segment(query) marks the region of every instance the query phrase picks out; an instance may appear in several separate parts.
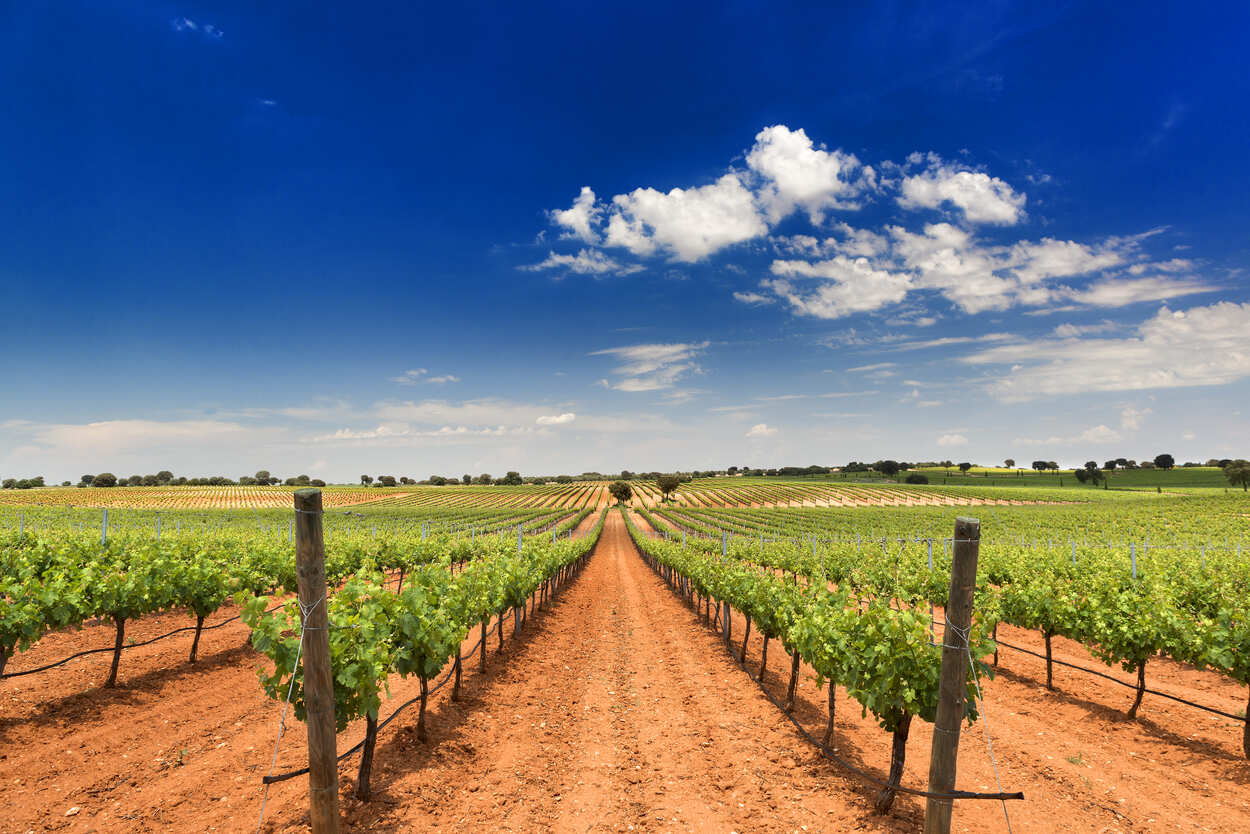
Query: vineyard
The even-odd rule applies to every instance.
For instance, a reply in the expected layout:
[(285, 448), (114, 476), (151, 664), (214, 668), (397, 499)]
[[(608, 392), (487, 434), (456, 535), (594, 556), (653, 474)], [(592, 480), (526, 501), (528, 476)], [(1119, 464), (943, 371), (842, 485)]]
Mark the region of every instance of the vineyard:
[[(0, 513), (0, 790), (18, 830), (298, 830), (307, 825), (309, 752), (302, 723), (312, 710), (302, 664), (311, 617), (325, 617), (343, 819), (350, 828), (533, 830), (540, 827), (717, 830), (918, 830), (923, 813), (929, 749), (937, 716), (957, 513), (980, 515), (980, 547), (961, 696), (967, 705), (958, 760), (955, 824), (983, 830), (1244, 830), (1250, 826), (1250, 728), (1245, 717), (1250, 684), (1250, 506), (1241, 495), (1071, 491), (707, 479), (683, 485), (670, 503), (645, 483), (628, 507), (610, 508), (603, 483), (518, 487), (335, 488), (324, 491), (324, 597), (300, 603), (294, 552), (299, 524), (286, 488), (34, 490)], [(58, 504), (44, 496), (98, 493), (118, 502)], [(250, 501), (249, 509), (213, 510), (211, 501)]]
[[(969, 506), (1016, 506), (1043, 503), (1085, 502), (1091, 499), (1087, 492), (1073, 489), (1025, 489), (977, 484), (958, 486), (920, 486), (890, 483), (828, 482), (816, 480), (765, 478), (700, 478), (683, 484), (670, 498), (670, 502), (692, 507)], [(389, 508), (399, 510), (511, 508), (603, 508), (611, 501), (607, 482), (590, 481), (567, 484), (504, 486), (469, 485), (378, 487), (333, 486), (323, 490), (326, 508), (368, 510)], [(0, 491), (0, 508), (81, 508), (167, 511), (190, 510), (289, 508), (294, 487), (243, 486), (213, 487), (170, 486), (166, 487), (80, 488), (66, 487)], [(664, 498), (653, 482), (635, 481), (632, 506), (654, 507)]]

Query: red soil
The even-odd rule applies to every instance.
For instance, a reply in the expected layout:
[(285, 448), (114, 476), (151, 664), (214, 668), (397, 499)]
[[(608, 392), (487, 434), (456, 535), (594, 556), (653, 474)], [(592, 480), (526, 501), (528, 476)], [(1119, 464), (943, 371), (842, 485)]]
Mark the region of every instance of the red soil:
[[(447, 831), (918, 831), (922, 825), (923, 801), (901, 795), (886, 818), (871, 813), (872, 789), (825, 760), (797, 734), (723, 650), (723, 642), (644, 565), (615, 511), (586, 570), (512, 640), (510, 616), (505, 619), (505, 649), (497, 658), (492, 631), (487, 672), (467, 661), (461, 700), (453, 704), (447, 687), (432, 698), (429, 745), (417, 743), (413, 707), (379, 736), (370, 803), (352, 800), (356, 759), (340, 767), (345, 831)], [(95, 655), (46, 673), (0, 682), (0, 831), (254, 831), (281, 706), (263, 697), (253, 671), (261, 662), (244, 644), (245, 628), (236, 623), (204, 635), (199, 664), (185, 664), (190, 634), (124, 653), (118, 690), (101, 690), (109, 655)], [(1122, 720), (1132, 692), (1071, 670), (1056, 670), (1057, 693), (1045, 692), (1042, 661), (1004, 651), (1001, 674), (986, 689), (994, 748), (1004, 789), (1025, 791), (1026, 801), (1007, 804), (1015, 831), (1250, 831), (1250, 765), (1241, 758), (1239, 723), (1147, 696), (1138, 722)], [(888, 765), (889, 738), (840, 691), (835, 744), (840, 755), (881, 776)], [(1235, 712), (1243, 707), (1245, 691), (1221, 678), (1161, 660), (1150, 662), (1149, 685)], [(107, 625), (51, 636), (9, 665), (14, 671), (112, 641)], [(269, 796), (264, 831), (298, 831), (306, 826), (306, 780), (275, 784)], [(995, 790), (982, 723), (963, 730), (958, 785), (969, 790)], [(1006, 830), (1000, 803), (957, 801), (954, 831)], [(930, 725), (914, 722), (904, 784), (923, 787), (927, 771)], [(796, 713), (808, 728), (824, 731), (825, 699), (804, 667)], [(277, 770), (305, 763), (304, 726), (290, 718)], [(789, 663), (773, 641), (766, 682), (774, 694), (783, 693)], [(168, 614), (134, 624), (131, 637), (141, 639), (188, 622)], [(416, 693), (416, 682), (396, 682), (382, 716)], [(1093, 666), (1082, 648), (1056, 640), (1056, 656)], [(1039, 636), (1004, 628), (1002, 638), (1037, 648)], [(751, 632), (747, 667), (759, 668), (760, 637)], [(357, 742), (364, 729), (354, 725), (340, 737), (340, 750)], [(734, 644), (740, 646), (744, 622), (733, 622)]]

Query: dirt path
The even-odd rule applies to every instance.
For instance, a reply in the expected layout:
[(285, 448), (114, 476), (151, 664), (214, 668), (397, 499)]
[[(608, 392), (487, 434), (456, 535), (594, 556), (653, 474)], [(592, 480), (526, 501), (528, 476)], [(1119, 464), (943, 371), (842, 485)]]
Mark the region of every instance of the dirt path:
[[(634, 549), (619, 513), (613, 512), (584, 572), (512, 639), (509, 616), (501, 654), (492, 630), (487, 670), (467, 662), (462, 699), (453, 703), (446, 688), (432, 698), (429, 745), (416, 741), (414, 708), (379, 736), (370, 804), (351, 799), (356, 760), (341, 766), (345, 831), (659, 832), (919, 831), (923, 802), (901, 796), (887, 818), (871, 813), (872, 790), (816, 755), (724, 651), (723, 642), (646, 567)], [(178, 639), (133, 650), (123, 657), (121, 689), (96, 689), (108, 665), (104, 654), (42, 676), (5, 681), (0, 691), (0, 831), (254, 831), (260, 801), (259, 776), (268, 770), (279, 707), (262, 695), (253, 670), (260, 664), (237, 625), (206, 634), (201, 663), (188, 668)], [(1065, 693), (1045, 693), (1029, 661), (1003, 656), (1009, 667), (988, 688), (998, 762), (1005, 788), (1023, 790), (1029, 800), (1011, 805), (1014, 831), (1250, 831), (1250, 768), (1237, 756), (1238, 729), (1147, 699), (1140, 723), (1116, 719), (1126, 691), (1064, 679)], [(890, 738), (839, 691), (837, 752), (870, 772), (885, 772)], [(299, 779), (273, 786), (266, 815), (265, 831), (305, 831), (306, 781)], [(993, 789), (981, 724), (966, 730), (960, 757), (960, 787)], [(52, 636), (20, 664), (25, 668), (74, 648), (108, 643), (108, 628)], [(1001, 805), (960, 801), (954, 830), (1004, 831)], [(904, 783), (922, 785), (927, 771), (929, 726), (915, 722)], [(825, 698), (804, 668), (797, 713), (807, 727), (823, 727)], [(278, 768), (298, 767), (305, 759), (302, 724), (291, 721)], [(783, 691), (789, 663), (774, 641), (766, 681), (774, 694)], [(398, 682), (382, 709), (383, 716), (415, 693), (416, 683)], [(145, 634), (184, 624), (182, 617), (143, 621)], [(761, 639), (752, 632), (747, 665), (758, 671)], [(357, 742), (363, 731), (355, 725), (340, 737), (340, 750)], [(744, 622), (734, 621), (734, 644), (740, 645)]]

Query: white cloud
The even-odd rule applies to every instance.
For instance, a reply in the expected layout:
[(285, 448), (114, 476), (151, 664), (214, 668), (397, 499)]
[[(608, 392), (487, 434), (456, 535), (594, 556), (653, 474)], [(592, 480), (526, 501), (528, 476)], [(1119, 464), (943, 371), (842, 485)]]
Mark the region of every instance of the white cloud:
[(549, 269), (565, 269), (572, 273), (587, 275), (601, 275), (610, 273), (628, 275), (641, 271), (644, 267), (635, 264), (629, 265), (623, 264), (597, 250), (582, 249), (575, 255), (568, 255), (551, 252), (545, 260), (536, 264), (521, 266), (520, 269), (527, 271), (539, 271)]
[(733, 297), (738, 301), (746, 304), (760, 306), (773, 304), (776, 299), (754, 292), (734, 292)]
[[(623, 248), (637, 256), (662, 255), (679, 262), (696, 262), (730, 246), (767, 235), (769, 227), (802, 208), (814, 224), (820, 222), (828, 209), (857, 207), (856, 198), (876, 188), (874, 169), (863, 165), (851, 154), (816, 146), (802, 129), (793, 130), (781, 124), (760, 130), (746, 156), (748, 172), (728, 171), (709, 185), (663, 191), (645, 186), (600, 202), (591, 187), (583, 187), (571, 207), (548, 212), (551, 222), (562, 230), (562, 237), (578, 239), (588, 244)], [(862, 236), (846, 245), (856, 251), (866, 251), (870, 238)]]
[(996, 347), (966, 356), (962, 361), (976, 365), (1012, 365), (1007, 374), (991, 381), (989, 391), (1002, 400), (1021, 401), (1043, 396), (1092, 391), (1121, 391), (1224, 384), (1250, 376), (1250, 350), (1246, 349), (1245, 334), (1250, 331), (1250, 304), (1226, 302), (1174, 312), (1166, 308), (1140, 326), (1134, 338), (1044, 340)]
[(1077, 325), (1069, 323), (1064, 323), (1056, 326), (1052, 332), (1057, 338), (1074, 338), (1084, 335), (1088, 335), (1113, 331), (1119, 329), (1119, 326), (1112, 322), (1105, 320), (1099, 324)]
[(206, 443), (224, 445), (232, 445), (256, 438), (256, 430), (250, 429), (237, 422), (210, 420), (159, 421), (147, 419), (128, 419), (76, 424), (57, 424), (42, 426), (34, 432), (34, 440), (37, 445), (63, 451), (72, 451), (87, 457), (97, 458), (123, 452), (155, 448), (176, 448), (181, 446)]
[(536, 424), (542, 426), (565, 425), (573, 422), (576, 417), (575, 413), (570, 412), (566, 412), (558, 415), (544, 415), (540, 416), (535, 420)]
[(373, 409), (373, 415), (384, 422), (425, 424), (430, 425), (460, 424), (480, 426), (487, 426), (514, 423), (533, 424), (539, 416), (550, 413), (550, 406), (545, 407), (496, 398), (481, 398), (455, 403), (440, 399), (432, 400), (377, 403)]
[(613, 371), (624, 378), (613, 384), (604, 380), (602, 384), (612, 389), (629, 392), (643, 392), (671, 388), (676, 381), (690, 373), (697, 373), (701, 370), (694, 359), (710, 344), (706, 341), (699, 343), (645, 344), (594, 351), (590, 355), (611, 355), (623, 362)]
[(550, 216), (553, 222), (567, 230), (562, 236), (579, 239), (589, 244), (598, 244), (599, 237), (592, 227), (599, 222), (603, 210), (596, 205), (596, 199), (593, 189), (584, 185), (570, 209), (550, 211)]
[(1084, 305), (1106, 307), (1118, 307), (1141, 302), (1166, 300), (1186, 295), (1216, 291), (1217, 287), (1194, 280), (1178, 279), (1167, 277), (1150, 277), (1138, 279), (1123, 279), (1107, 278), (1096, 282), (1084, 289), (1061, 288), (1056, 295)]
[(849, 368), (845, 370), (851, 373), (869, 372), (896, 367), (896, 363), (890, 362), (882, 362), (872, 364)]
[[(779, 260), (772, 262), (771, 271), (780, 278), (761, 282), (761, 286), (770, 289), (779, 297), (789, 303), (794, 313), (821, 318), (839, 318), (853, 313), (874, 310), (903, 299), (912, 283), (908, 274), (875, 269), (863, 258), (853, 260), (840, 255), (832, 259), (818, 262)], [(788, 279), (792, 277), (827, 279), (808, 292)]]
[(731, 245), (764, 235), (769, 230), (756, 206), (753, 196), (736, 173), (726, 173), (715, 184), (687, 189), (675, 188), (666, 193), (650, 188), (639, 188), (628, 194), (615, 196), (606, 234), (606, 245), (625, 248), (635, 255), (643, 256), (663, 252), (676, 261), (694, 262)]
[(1008, 333), (995, 332), (976, 336), (941, 337), (936, 339), (895, 343), (882, 348), (894, 351), (904, 351), (920, 349), (930, 349), (952, 345), (983, 342), (993, 342), (1010, 341), (1018, 338)]
[(863, 166), (854, 155), (838, 150), (829, 151), (815, 145), (802, 128), (793, 131), (784, 125), (773, 125), (756, 134), (754, 145), (746, 156), (747, 166), (765, 179), (757, 197), (770, 223), (775, 224), (798, 208), (805, 210), (814, 225), (822, 224), (826, 209), (858, 208), (855, 198), (873, 186), (875, 174), (872, 168)]
[(950, 203), (960, 210), (969, 222), (999, 225), (1014, 225), (1022, 219), (1026, 196), (1015, 192), (1007, 183), (984, 173), (958, 169), (951, 164), (932, 161), (925, 172), (904, 178), (901, 185), (901, 194), (896, 201), (904, 208), (936, 208), (945, 203)]
[(403, 385), (414, 385), (419, 383), (436, 384), (452, 383), (461, 381), (459, 377), (449, 374), (437, 376), (428, 376), (428, 370), (424, 368), (409, 369), (399, 376), (388, 378), (392, 382)]
[(953, 447), (964, 446), (968, 444), (968, 439), (965, 435), (956, 433), (940, 435), (937, 440), (937, 445), (941, 447)]
[(770, 427), (762, 422), (751, 427), (744, 435), (748, 438), (759, 438), (772, 436), (777, 434), (778, 429), (774, 427)]

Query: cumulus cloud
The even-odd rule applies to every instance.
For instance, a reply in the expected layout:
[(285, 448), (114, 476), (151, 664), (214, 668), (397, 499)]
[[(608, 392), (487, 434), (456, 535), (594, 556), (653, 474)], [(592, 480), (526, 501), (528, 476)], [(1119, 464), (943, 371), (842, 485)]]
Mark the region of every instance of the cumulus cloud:
[(591, 245), (622, 248), (639, 257), (660, 256), (676, 262), (695, 262), (734, 245), (765, 236), (772, 226), (799, 209), (805, 212), (813, 223), (822, 223), (827, 210), (858, 208), (857, 198), (877, 187), (874, 170), (849, 153), (816, 145), (802, 129), (793, 130), (782, 124), (760, 130), (746, 156), (747, 171), (727, 171), (711, 184), (665, 191), (645, 186), (600, 202), (591, 187), (583, 187), (571, 207), (547, 212), (551, 221), (565, 236)]
[(1122, 391), (1224, 384), (1250, 376), (1250, 351), (1245, 348), (1245, 334), (1250, 328), (1250, 304), (1224, 302), (1177, 312), (1163, 307), (1156, 316), (1140, 325), (1135, 337), (1118, 339), (1105, 338), (1042, 340), (998, 346), (962, 357), (964, 362), (975, 365), (1011, 365), (1009, 372), (991, 381), (989, 391), (1001, 400), (1018, 401), (1079, 391)]
[(661, 252), (676, 261), (693, 262), (731, 245), (765, 235), (768, 229), (755, 204), (754, 197), (737, 174), (728, 172), (711, 185), (687, 189), (675, 188), (665, 194), (653, 188), (641, 188), (613, 198), (613, 209), (606, 232), (606, 245), (625, 248), (633, 254), (643, 256)]
[[(829, 319), (842, 317), (852, 313), (874, 310), (903, 299), (912, 283), (910, 275), (872, 268), (867, 259), (852, 259), (839, 255), (832, 259), (818, 262), (783, 260), (774, 261), (770, 270), (780, 278), (762, 281), (760, 286), (769, 289), (789, 304), (792, 310), (797, 314)], [(796, 283), (790, 278), (814, 278), (825, 279), (809, 289)]]
[(746, 158), (747, 166), (762, 178), (763, 182), (757, 198), (770, 224), (775, 224), (798, 208), (804, 210), (812, 223), (818, 225), (823, 222), (825, 210), (833, 209), (854, 209), (859, 207), (856, 198), (874, 185), (875, 174), (872, 168), (863, 166), (855, 156), (837, 149), (830, 151), (813, 143), (803, 129), (792, 130), (784, 125), (773, 125), (759, 132)]
[(772, 436), (777, 434), (778, 429), (774, 427), (770, 427), (766, 424), (760, 423), (752, 426), (744, 435), (748, 438), (760, 438)]
[(576, 417), (575, 413), (570, 412), (566, 412), (558, 415), (543, 415), (538, 417), (535, 421), (537, 425), (544, 426), (566, 425), (573, 422)]
[[(1003, 310), (1019, 305), (1035, 306), (1060, 301), (1092, 306), (1116, 306), (1146, 300), (1158, 300), (1208, 289), (1199, 283), (1171, 277), (1132, 279), (1107, 279), (1082, 290), (1055, 283), (1057, 279), (1081, 278), (1123, 265), (1141, 243), (1138, 238), (1110, 239), (1091, 245), (1048, 238), (1006, 245), (988, 244), (978, 239), (972, 232), (949, 223), (931, 223), (918, 232), (898, 226), (887, 226), (885, 236), (844, 225), (839, 237), (821, 239), (800, 235), (779, 240), (778, 251), (812, 257), (842, 252), (824, 260), (776, 259), (771, 266), (774, 275), (832, 278), (855, 286), (820, 288), (834, 297), (856, 296), (857, 302), (823, 305), (821, 317), (836, 318), (898, 302), (915, 291), (934, 290), (967, 313)], [(859, 280), (847, 279), (846, 270), (856, 264)], [(810, 305), (800, 305), (795, 312), (814, 315)], [(851, 253), (863, 253), (852, 260)]]
[(931, 155), (927, 170), (903, 179), (897, 202), (904, 209), (935, 208), (948, 203), (958, 209), (970, 223), (983, 223), (997, 225), (1014, 225), (1022, 219), (1026, 196), (1016, 192), (1005, 182), (981, 172), (960, 169)]
[(591, 352), (592, 356), (605, 355), (614, 356), (623, 363), (614, 369), (614, 373), (622, 378), (614, 383), (603, 381), (607, 387), (626, 392), (643, 392), (671, 388), (681, 377), (701, 371), (694, 359), (707, 348), (709, 342), (697, 343), (643, 344)]
[(968, 444), (968, 439), (965, 435), (957, 433), (943, 434), (937, 440), (937, 445), (941, 447), (953, 447), (964, 446)]
[(589, 244), (599, 243), (599, 236), (592, 227), (599, 222), (603, 210), (596, 205), (596, 197), (594, 192), (589, 186), (583, 186), (579, 195), (569, 209), (551, 211), (550, 216), (553, 222), (565, 229), (564, 236), (579, 239)]
[[(603, 200), (585, 185), (570, 207), (547, 212), (562, 236), (586, 245), (574, 255), (551, 251), (546, 260), (523, 269), (562, 269), (579, 274), (630, 273), (643, 267), (621, 264), (604, 250), (683, 263), (699, 262), (733, 247), (763, 240), (777, 255), (770, 268), (772, 277), (753, 290), (730, 290), (739, 302), (753, 305), (780, 302), (795, 315), (832, 319), (880, 310), (910, 297), (937, 294), (966, 314), (1001, 311), (1021, 306), (1052, 311), (1161, 301), (1214, 290), (1212, 283), (1192, 276), (1193, 260), (1174, 257), (1153, 262), (1142, 253), (1142, 242), (1164, 229), (1085, 242), (1050, 238), (1004, 241), (1001, 230), (988, 239), (976, 231), (979, 226), (1011, 227), (1025, 221), (1027, 196), (996, 176), (932, 154), (911, 154), (903, 165), (884, 160), (874, 168), (849, 152), (818, 143), (802, 129), (778, 123), (761, 129), (744, 153), (745, 168), (729, 168), (710, 184), (661, 190), (647, 186)], [(860, 229), (830, 213), (854, 211), (870, 200), (891, 200), (908, 210), (944, 209), (951, 221), (921, 223), (932, 216), (906, 215), (904, 224)], [(802, 214), (810, 226), (808, 232), (768, 237), (780, 223)], [(913, 324), (930, 324), (937, 320), (927, 308), (914, 310)], [(722, 268), (742, 272), (733, 263)]]

